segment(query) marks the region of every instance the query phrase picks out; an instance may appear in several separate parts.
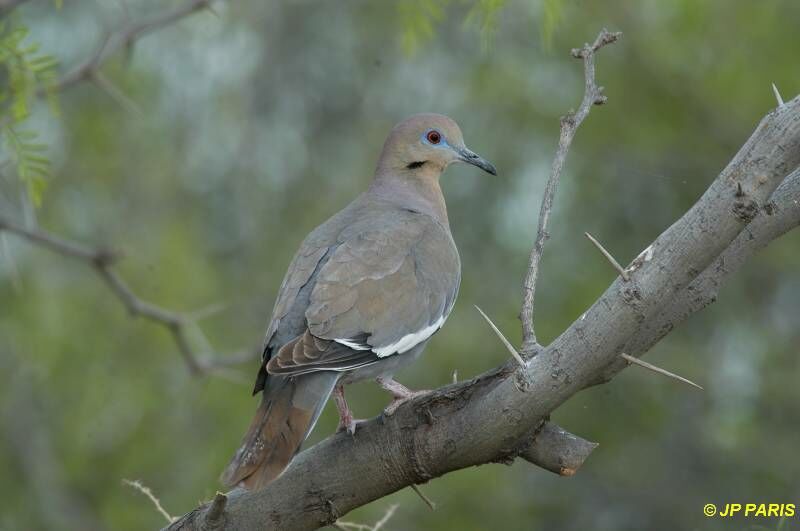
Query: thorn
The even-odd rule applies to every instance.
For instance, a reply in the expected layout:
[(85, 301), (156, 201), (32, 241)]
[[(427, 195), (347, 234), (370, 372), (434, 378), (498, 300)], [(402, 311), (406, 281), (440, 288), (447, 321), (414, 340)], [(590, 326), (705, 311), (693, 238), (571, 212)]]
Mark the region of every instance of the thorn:
[(431, 510), (435, 510), (436, 506), (434, 502), (423, 493), (416, 484), (411, 484), (410, 486), (415, 492), (422, 500)]
[(670, 372), (666, 370), (624, 353), (621, 353), (620, 356), (631, 364), (635, 364), (657, 373), (677, 380), (697, 388), (697, 389), (704, 390), (704, 388), (697, 384), (687, 379)]
[(737, 183), (737, 186), (736, 197), (742, 197), (745, 195), (741, 185), (741, 183)]
[(458, 369), (454, 370), (452, 376), (452, 380), (453, 384), (459, 383), (458, 382)]
[(612, 266), (619, 274), (622, 278), (626, 282), (630, 280), (629, 274), (607, 250), (593, 237), (587, 232), (584, 232), (585, 235), (597, 248), (609, 262)]
[(772, 88), (777, 101), (779, 107), (783, 107), (785, 105), (784, 100), (783, 100), (775, 83), (772, 83)]
[(522, 368), (527, 368), (527, 365), (521, 356), (513, 346), (506, 338), (502, 333), (486, 314), (476, 305), (474, 305), (478, 312), (480, 313), (500, 339), (511, 354), (516, 360)]
[(220, 492), (217, 492), (210, 506), (205, 515), (205, 523), (210, 529), (215, 524), (219, 522), (223, 515), (227, 501), (226, 495)]

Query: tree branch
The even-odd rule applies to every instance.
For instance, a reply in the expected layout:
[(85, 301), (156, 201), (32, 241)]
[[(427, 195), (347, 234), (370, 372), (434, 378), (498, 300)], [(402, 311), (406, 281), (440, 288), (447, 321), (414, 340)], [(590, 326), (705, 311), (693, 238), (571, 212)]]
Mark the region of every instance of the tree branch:
[(179, 351), (191, 373), (195, 375), (207, 373), (234, 364), (251, 362), (259, 357), (261, 351), (255, 350), (228, 358), (205, 360), (191, 347), (189, 331), (195, 322), (191, 315), (167, 309), (140, 298), (133, 291), (113, 268), (120, 255), (106, 249), (88, 247), (82, 244), (61, 238), (39, 229), (27, 229), (0, 215), (0, 234), (4, 231), (14, 234), (29, 242), (61, 255), (82, 261), (91, 267), (132, 316), (139, 316), (165, 327), (171, 334)]
[[(107, 250), (91, 248), (56, 236), (38, 229), (27, 229), (0, 215), (0, 233), (4, 230), (59, 254), (81, 260), (89, 264), (121, 302), (132, 316), (139, 316), (166, 327), (174, 339), (180, 353), (191, 373), (197, 375), (252, 361), (260, 357), (260, 350), (245, 351), (228, 358), (201, 360), (191, 345), (189, 329), (196, 324), (193, 316), (164, 308), (139, 298), (112, 267), (120, 256)], [(134, 104), (101, 74), (100, 69), (107, 60), (123, 48), (131, 48), (138, 39), (150, 33), (168, 26), (211, 5), (211, 0), (188, 0), (177, 8), (128, 25), (115, 33), (107, 33), (89, 58), (66, 74), (53, 86), (37, 92), (41, 96), (52, 90), (62, 90), (84, 80), (91, 80), (129, 110), (138, 112)], [(12, 9), (26, 0), (0, 0), (0, 13), (7, 9)]]
[(529, 447), (522, 446), (517, 455), (533, 464), (562, 476), (571, 476), (575, 474), (598, 444), (584, 439), (568, 432), (562, 428), (550, 422), (545, 422), (533, 438)]
[(585, 77), (585, 90), (583, 99), (577, 112), (570, 112), (560, 119), (560, 135), (558, 147), (545, 188), (539, 213), (537, 235), (529, 257), (528, 269), (523, 281), (523, 303), (520, 314), (523, 333), (522, 356), (532, 357), (540, 347), (535, 334), (534, 325), (534, 310), (536, 283), (545, 242), (549, 238), (548, 225), (561, 172), (573, 139), (578, 128), (589, 113), (593, 105), (602, 105), (608, 100), (603, 94), (603, 88), (596, 85), (594, 57), (596, 52), (606, 45), (616, 42), (623, 35), (619, 32), (611, 33), (603, 29), (592, 45), (585, 44), (583, 48), (571, 50), (572, 56), (583, 60)]
[[(721, 286), (729, 277), (740, 269), (747, 260), (774, 240), (800, 225), (800, 167), (787, 177), (775, 191), (769, 201), (762, 208), (762, 214), (756, 217), (718, 258), (690, 283), (688, 287), (677, 294), (672, 302), (656, 317), (645, 322), (628, 343), (623, 350), (631, 355), (640, 356), (693, 314), (716, 301)], [(606, 368), (592, 384), (598, 384), (608, 382), (625, 364), (619, 362)]]
[(186, 17), (211, 6), (211, 0), (187, 0), (186, 2), (174, 9), (137, 22), (131, 23), (115, 33), (108, 33), (103, 36), (101, 41), (89, 57), (82, 63), (75, 67), (63, 76), (56, 82), (54, 87), (49, 87), (45, 90), (39, 91), (41, 96), (49, 90), (61, 90), (83, 81), (89, 80), (102, 83), (102, 79), (97, 77), (100, 69), (108, 59), (123, 49), (131, 49), (137, 40), (148, 34), (173, 24)]
[[(361, 423), (357, 437), (336, 434), (296, 456), (289, 468), (267, 488), (256, 492), (231, 491), (223, 529), (255, 529), (267, 526), (282, 529), (313, 529), (333, 522), (342, 514), (412, 484), (422, 483), (451, 471), (492, 462), (507, 462), (521, 455), (529, 455), (530, 442), (551, 412), (580, 390), (597, 383), (600, 376), (610, 378), (628, 364), (618, 356), (624, 351), (638, 356), (672, 329), (658, 327), (661, 322), (670, 325), (702, 308), (707, 297), (729, 275), (730, 263), (714, 267), (724, 255), (742, 263), (776, 236), (797, 225), (800, 152), (800, 96), (766, 115), (744, 146), (692, 208), (662, 234), (627, 268), (630, 281), (617, 278), (593, 305), (552, 343), (539, 351), (527, 368), (530, 387), (522, 391), (510, 375), (521, 369), (512, 361), (473, 380), (450, 385), (407, 403), (389, 417)], [(199, 529), (198, 522), (207, 509), (202, 505), (169, 529)]]

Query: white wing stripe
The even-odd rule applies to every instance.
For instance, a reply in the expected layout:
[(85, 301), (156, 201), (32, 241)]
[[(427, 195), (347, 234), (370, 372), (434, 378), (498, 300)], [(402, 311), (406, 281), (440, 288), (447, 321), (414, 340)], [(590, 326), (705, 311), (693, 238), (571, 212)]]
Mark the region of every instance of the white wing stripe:
[(355, 350), (370, 350), (371, 346), (367, 345), (363, 345), (356, 342), (352, 340), (346, 339), (334, 339), (333, 341), (348, 347)]
[[(378, 348), (374, 348), (368, 345), (359, 343), (350, 339), (342, 338), (332, 339), (336, 342), (352, 349), (362, 351), (371, 350), (380, 358), (387, 357), (396, 354), (401, 354), (408, 351), (429, 338), (442, 327), (448, 315), (442, 315), (436, 322), (416, 332), (408, 334), (402, 337), (394, 343)], [(337, 368), (336, 370), (346, 370), (346, 368)]]
[(442, 327), (446, 317), (443, 315), (434, 323), (414, 333), (408, 334), (404, 336), (394, 343), (377, 349), (373, 349), (379, 358), (386, 357), (395, 354), (400, 354), (406, 352), (422, 342), (426, 340)]

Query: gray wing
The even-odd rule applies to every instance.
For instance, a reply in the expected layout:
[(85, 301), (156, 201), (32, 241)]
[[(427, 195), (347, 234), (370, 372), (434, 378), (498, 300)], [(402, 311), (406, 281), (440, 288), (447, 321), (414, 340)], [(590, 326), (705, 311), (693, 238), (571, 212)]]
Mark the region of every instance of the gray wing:
[(448, 230), (429, 216), (407, 210), (384, 210), (362, 216), (344, 228), (337, 239), (337, 245), (329, 249), (310, 282), (309, 304), (305, 312), (307, 330), (281, 348), (269, 361), (266, 371), (277, 374), (299, 374), (320, 370), (345, 370), (373, 363), (384, 357), (405, 352), (427, 339), (442, 326), (454, 303), (460, 281), (460, 264), (458, 254)]
[(290, 263), (278, 292), (272, 314), (265, 336), (262, 353), (262, 364), (255, 383), (253, 395), (264, 389), (267, 377), (266, 363), (272, 358), (273, 352), (292, 340), (303, 334), (307, 327), (305, 317), (305, 312), (309, 304), (309, 299), (316, 271), (326, 259), (331, 249), (337, 247), (337, 241), (343, 227), (347, 226), (351, 219), (358, 216), (359, 204), (356, 200), (310, 233), (304, 240)]

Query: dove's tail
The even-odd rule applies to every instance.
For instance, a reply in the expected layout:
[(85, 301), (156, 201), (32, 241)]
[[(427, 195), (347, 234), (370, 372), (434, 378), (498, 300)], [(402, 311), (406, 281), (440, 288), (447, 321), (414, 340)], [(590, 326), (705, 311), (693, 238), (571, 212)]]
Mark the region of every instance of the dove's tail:
[(260, 489), (279, 476), (286, 468), (315, 424), (340, 375), (334, 371), (324, 371), (290, 377), (270, 375), (266, 380), (261, 402), (240, 447), (221, 476), (221, 480), (226, 487), (241, 486), (248, 489)]

